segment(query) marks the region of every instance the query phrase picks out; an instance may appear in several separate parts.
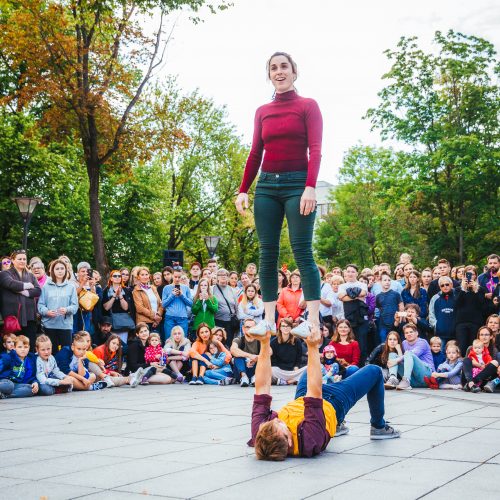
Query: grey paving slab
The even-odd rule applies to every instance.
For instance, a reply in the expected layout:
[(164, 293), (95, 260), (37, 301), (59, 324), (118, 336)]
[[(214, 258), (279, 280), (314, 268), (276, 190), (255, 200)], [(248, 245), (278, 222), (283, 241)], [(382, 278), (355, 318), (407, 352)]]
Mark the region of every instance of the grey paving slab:
[[(95, 393), (77, 393), (52, 397), (0, 401), (0, 500), (41, 498), (137, 499), (142, 498), (249, 498), (272, 499), (333, 498), (407, 499), (440, 494), (440, 498), (458, 498), (472, 481), (476, 498), (493, 498), (488, 486), (479, 486), (500, 473), (500, 396), (484, 394), (473, 395), (463, 392), (418, 390), (407, 393), (391, 391), (386, 394), (386, 418), (403, 432), (400, 440), (374, 442), (369, 440), (369, 413), (366, 399), (355, 406), (346, 419), (352, 433), (332, 439), (324, 455), (311, 459), (292, 459), (276, 463), (257, 461), (251, 448), (247, 447), (253, 390), (236, 387), (197, 387), (176, 385), (117, 389)], [(273, 407), (278, 408), (294, 396), (294, 387), (274, 388)]]

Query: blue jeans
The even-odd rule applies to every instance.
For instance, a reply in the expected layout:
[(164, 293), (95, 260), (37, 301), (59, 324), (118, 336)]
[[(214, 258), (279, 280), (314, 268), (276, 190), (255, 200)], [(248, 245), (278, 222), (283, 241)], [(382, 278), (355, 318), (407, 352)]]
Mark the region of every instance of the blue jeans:
[(251, 367), (247, 367), (246, 362), (246, 358), (233, 358), (234, 365), (238, 373), (238, 377), (243, 373), (244, 373), (250, 378), (254, 376), (255, 372), (256, 365), (255, 365)]
[(354, 365), (351, 365), (347, 367), (343, 378), (345, 379), (349, 377), (355, 373), (359, 370), (359, 367)]
[(404, 354), (404, 358), (403, 363), (398, 365), (398, 374), (407, 378), (410, 382), (411, 387), (420, 388), (428, 387), (424, 381), (424, 376), (430, 376), (432, 372), (431, 368), (420, 360), (412, 351), (406, 351)]
[(169, 316), (165, 316), (164, 321), (164, 330), (165, 340), (169, 339), (171, 335), (171, 331), (174, 326), (181, 326), (183, 330), (186, 338), (188, 334), (188, 319), (179, 317)]
[(56, 388), (47, 384), (39, 384), (39, 388), (38, 395), (43, 396), (50, 396), (54, 394), (55, 394), (55, 390)]
[[(337, 383), (322, 386), (322, 395), (323, 399), (331, 403), (336, 412), (338, 423), (343, 422), (348, 411), (365, 395), (367, 396), (371, 417), (370, 421), (372, 426), (378, 428), (382, 428), (385, 426), (384, 413), (384, 383), (383, 374), (381, 368), (375, 365), (367, 365), (359, 370), (347, 379)], [(306, 395), (307, 391), (307, 371), (305, 371), (300, 380), (296, 390), (295, 399)]]
[(232, 371), (230, 365), (226, 365), (217, 369), (207, 370), (205, 373), (203, 378), (205, 383), (209, 385), (218, 385), (219, 381), (232, 376)]
[(10, 396), (10, 397), (15, 398), (29, 397), (34, 396), (31, 384), (14, 383), (14, 388)]
[(0, 379), (0, 393), (6, 396), (10, 396), (12, 393), (14, 389), (14, 383), (11, 381), (7, 379)]

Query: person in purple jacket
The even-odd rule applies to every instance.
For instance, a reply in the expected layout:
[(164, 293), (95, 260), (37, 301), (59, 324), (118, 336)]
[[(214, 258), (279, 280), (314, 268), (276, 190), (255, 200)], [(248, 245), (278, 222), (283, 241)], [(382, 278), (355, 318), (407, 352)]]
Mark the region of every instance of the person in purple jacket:
[(252, 436), (248, 444), (255, 447), (256, 457), (261, 460), (281, 461), (290, 456), (312, 457), (322, 452), (334, 435), (346, 434), (348, 430), (344, 422), (345, 416), (358, 400), (367, 395), (371, 418), (371, 439), (378, 440), (396, 438), (400, 437), (400, 433), (387, 424), (384, 419), (384, 381), (381, 368), (375, 365), (368, 365), (358, 371), (345, 380), (331, 385), (322, 384), (322, 375), (319, 350), (322, 338), (321, 332), (313, 330), (305, 340), (308, 351), (308, 359), (307, 370), (300, 379), (294, 399), (277, 412), (271, 410), (272, 398), (270, 394), (272, 373), (271, 364), (270, 332), (256, 338), (262, 344), (256, 368), (255, 393), (252, 413), (251, 430)]
[(431, 349), (427, 341), (418, 337), (418, 331), (416, 326), (412, 323), (408, 323), (403, 328), (405, 339), (402, 344), (404, 355), (394, 360), (389, 360), (388, 366), (390, 362), (398, 364), (398, 374), (403, 377), (396, 388), (397, 390), (411, 390), (412, 387), (419, 388), (427, 387), (424, 378), (429, 377), (435, 370)]

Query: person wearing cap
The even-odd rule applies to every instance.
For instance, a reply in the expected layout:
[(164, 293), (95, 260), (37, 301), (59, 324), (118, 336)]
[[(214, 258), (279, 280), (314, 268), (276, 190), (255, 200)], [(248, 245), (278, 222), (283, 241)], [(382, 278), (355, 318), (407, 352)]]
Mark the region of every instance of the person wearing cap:
[(384, 382), (381, 368), (373, 365), (366, 366), (347, 379), (334, 384), (323, 384), (319, 348), (322, 336), (319, 330), (312, 329), (305, 339), (308, 349), (308, 359), (307, 370), (299, 381), (294, 399), (277, 412), (271, 410), (271, 384), (272, 374), (270, 341), (271, 332), (254, 337), (260, 342), (260, 351), (256, 365), (255, 390), (251, 422), (251, 438), (247, 445), (254, 446), (257, 459), (277, 461), (285, 460), (289, 456), (313, 457), (324, 451), (332, 437), (347, 433), (348, 429), (344, 423), (345, 416), (358, 400), (367, 395), (371, 419), (370, 439), (377, 440), (396, 438), (400, 437), (400, 433), (384, 421)]
[(335, 383), (341, 380), (345, 372), (345, 368), (341, 364), (337, 362), (337, 355), (335, 347), (332, 345), (326, 345), (323, 350), (323, 367), (322, 371), (323, 377), (323, 383)]

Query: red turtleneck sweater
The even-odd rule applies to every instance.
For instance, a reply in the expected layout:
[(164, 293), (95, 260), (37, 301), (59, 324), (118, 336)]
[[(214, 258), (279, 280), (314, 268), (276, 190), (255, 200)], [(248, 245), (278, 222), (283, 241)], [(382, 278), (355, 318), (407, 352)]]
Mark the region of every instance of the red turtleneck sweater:
[[(262, 171), (274, 173), (297, 171), (307, 171), (306, 186), (315, 187), (319, 170), (321, 158), (322, 124), (322, 115), (315, 100), (299, 96), (296, 91), (292, 90), (284, 93), (276, 94), (274, 101), (258, 108), (255, 116), (252, 146), (245, 168), (243, 179), (240, 188), (240, 192), (246, 193), (254, 180), (262, 163)], [(265, 156), (262, 162), (263, 151)]]

